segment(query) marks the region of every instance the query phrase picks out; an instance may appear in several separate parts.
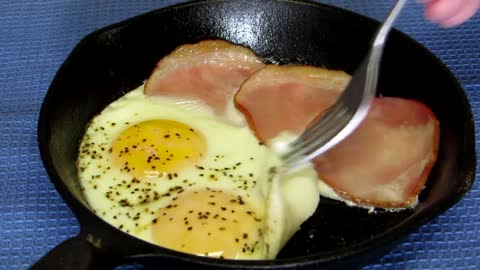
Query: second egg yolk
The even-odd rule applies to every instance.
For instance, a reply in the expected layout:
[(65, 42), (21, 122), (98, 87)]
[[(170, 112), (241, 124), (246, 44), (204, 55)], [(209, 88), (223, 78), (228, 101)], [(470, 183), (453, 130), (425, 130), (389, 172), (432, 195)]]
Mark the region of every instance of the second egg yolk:
[(264, 257), (266, 252), (263, 245), (263, 234), (264, 224), (262, 220), (248, 203), (244, 202), (242, 198), (225, 192), (205, 189), (181, 194), (172, 203), (158, 211), (157, 218), (153, 220), (152, 234), (154, 242), (158, 245), (179, 251), (204, 256), (231, 259), (237, 259), (251, 256)]

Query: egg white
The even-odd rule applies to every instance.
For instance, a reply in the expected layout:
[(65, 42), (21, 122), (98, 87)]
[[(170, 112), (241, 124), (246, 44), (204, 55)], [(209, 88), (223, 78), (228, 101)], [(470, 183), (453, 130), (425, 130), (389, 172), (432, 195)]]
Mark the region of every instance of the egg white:
[[(237, 259), (257, 259), (274, 258), (292, 235), (298, 230), (303, 222), (313, 214), (319, 202), (318, 178), (313, 168), (309, 166), (288, 175), (272, 175), (271, 169), (282, 165), (278, 153), (259, 142), (251, 130), (245, 125), (234, 125), (218, 119), (210, 108), (204, 105), (170, 98), (148, 97), (144, 95), (142, 85), (112, 103), (91, 121), (80, 144), (78, 162), (79, 176), (81, 187), (92, 210), (106, 221), (120, 229), (148, 242), (154, 243), (152, 236), (152, 223), (158, 210), (172, 203), (172, 196), (162, 196), (174, 192), (179, 189), (192, 191), (208, 189), (219, 190), (240, 196), (253, 208), (256, 214), (264, 220), (264, 237), (262, 245), (255, 253), (247, 254)], [(109, 151), (113, 141), (127, 128), (140, 122), (157, 119), (167, 119), (185, 124), (200, 132), (206, 139), (206, 151), (197, 166), (183, 169), (180, 174), (167, 181), (153, 178), (144, 180), (134, 180), (130, 174), (112, 165), (112, 157)], [(214, 169), (226, 168), (233, 168), (228, 177)], [(237, 119), (239, 114), (232, 113)], [(232, 122), (239, 123), (238, 119)]]

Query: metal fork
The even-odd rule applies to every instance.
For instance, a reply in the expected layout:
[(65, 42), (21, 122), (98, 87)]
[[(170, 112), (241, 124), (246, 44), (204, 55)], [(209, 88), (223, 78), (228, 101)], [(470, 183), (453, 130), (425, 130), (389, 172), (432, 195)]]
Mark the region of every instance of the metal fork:
[(377, 32), (368, 54), (354, 73), (348, 85), (342, 94), (333, 106), (313, 125), (302, 133), (299, 137), (289, 144), (288, 151), (282, 155), (285, 165), (285, 169), (289, 171), (299, 168), (311, 160), (317, 157), (339, 143), (355, 130), (366, 117), (376, 93), (377, 81), (380, 62), (383, 53), (385, 42), (395, 20), (398, 16), (408, 0), (398, 0)]

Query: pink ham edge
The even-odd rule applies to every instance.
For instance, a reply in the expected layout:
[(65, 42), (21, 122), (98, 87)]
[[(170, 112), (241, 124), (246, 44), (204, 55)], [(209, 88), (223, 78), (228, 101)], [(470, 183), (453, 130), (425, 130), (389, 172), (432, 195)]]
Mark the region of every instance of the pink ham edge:
[[(314, 162), (319, 177), (342, 198), (367, 207), (392, 208), (403, 208), (414, 206), (421, 191), (436, 160), (439, 146), (439, 123), (430, 109), (417, 101), (388, 97), (376, 99), (366, 120), (356, 132)], [(289, 131), (297, 134), (303, 131), (315, 118), (319, 117), (333, 103), (344, 88), (350, 77), (345, 73), (310, 67), (275, 66), (271, 65), (253, 74), (242, 86), (235, 96), (235, 104), (247, 117), (249, 124), (261, 141), (266, 143), (282, 131)], [(321, 83), (312, 78), (322, 78)]]
[(320, 178), (331, 187), (342, 197), (364, 206), (371, 206), (383, 208), (407, 208), (415, 205), (419, 194), (424, 186), (438, 154), (440, 128), (439, 123), (432, 111), (422, 103), (416, 101), (399, 98), (384, 97), (375, 99), (371, 109), (365, 120), (355, 132), (335, 147), (314, 161), (315, 167)]
[(222, 115), (226, 112), (241, 84), (254, 72), (264, 67), (263, 61), (247, 48), (221, 40), (205, 40), (194, 44), (187, 44), (179, 46), (170, 54), (160, 60), (152, 74), (148, 78), (144, 90), (146, 95), (157, 96), (175, 97), (195, 101), (201, 101), (212, 107), (216, 114)]
[(346, 86), (351, 76), (341, 71), (334, 71), (308, 66), (289, 66), (267, 65), (266, 67), (253, 74), (241, 87), (235, 96), (235, 105), (246, 117), (250, 126), (261, 141), (266, 142), (283, 131), (287, 131), (293, 134), (301, 133), (310, 122), (320, 113), (332, 105)]

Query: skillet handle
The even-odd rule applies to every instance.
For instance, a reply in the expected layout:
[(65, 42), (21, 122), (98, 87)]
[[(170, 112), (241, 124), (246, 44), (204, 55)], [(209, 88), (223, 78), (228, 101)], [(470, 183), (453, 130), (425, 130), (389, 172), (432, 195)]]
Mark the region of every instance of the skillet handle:
[(112, 269), (115, 265), (114, 260), (112, 260), (104, 254), (100, 254), (99, 250), (88, 241), (80, 236), (77, 236), (66, 240), (50, 251), (34, 264), (30, 268), (30, 270), (48, 270), (52, 269), (73, 270)]

